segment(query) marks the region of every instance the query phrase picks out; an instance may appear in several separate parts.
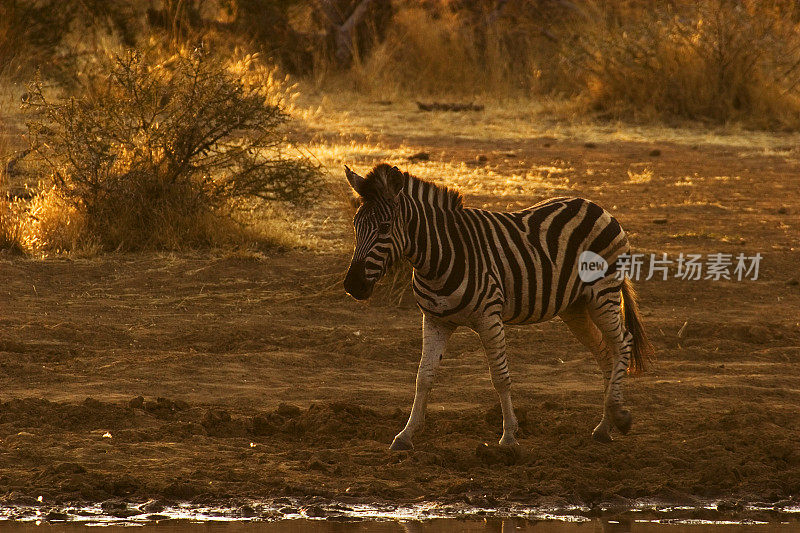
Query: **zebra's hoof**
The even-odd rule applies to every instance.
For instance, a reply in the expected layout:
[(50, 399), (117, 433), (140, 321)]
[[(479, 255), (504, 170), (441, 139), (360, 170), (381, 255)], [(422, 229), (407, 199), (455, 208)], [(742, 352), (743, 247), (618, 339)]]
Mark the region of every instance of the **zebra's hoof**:
[(413, 445), (410, 441), (401, 439), (399, 437), (395, 437), (390, 447), (390, 450), (395, 451), (413, 450)]
[(615, 427), (624, 435), (628, 434), (631, 428), (632, 424), (632, 416), (627, 409), (620, 409), (614, 412), (612, 417)]
[(609, 443), (613, 441), (609, 430), (607, 426), (601, 422), (592, 432), (592, 436), (595, 441), (603, 443)]
[(504, 446), (519, 446), (519, 444), (515, 437), (511, 436), (503, 435), (499, 442), (499, 445)]

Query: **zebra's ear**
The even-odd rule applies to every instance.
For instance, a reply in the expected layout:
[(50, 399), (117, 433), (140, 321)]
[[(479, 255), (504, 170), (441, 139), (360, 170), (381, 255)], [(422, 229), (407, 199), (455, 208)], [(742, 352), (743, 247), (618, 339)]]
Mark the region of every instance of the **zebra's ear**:
[(406, 180), (404, 174), (395, 166), (386, 174), (386, 185), (389, 195), (393, 198), (397, 196), (404, 187)]
[(346, 177), (349, 183), (353, 190), (361, 196), (364, 196), (366, 193), (366, 180), (354, 172), (345, 165), (345, 171)]

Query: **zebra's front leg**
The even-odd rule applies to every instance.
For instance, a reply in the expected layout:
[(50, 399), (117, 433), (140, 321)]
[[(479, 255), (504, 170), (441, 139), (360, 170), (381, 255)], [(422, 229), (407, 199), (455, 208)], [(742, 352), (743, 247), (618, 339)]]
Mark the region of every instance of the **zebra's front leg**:
[(405, 428), (395, 437), (389, 449), (396, 450), (406, 450), (413, 449), (412, 439), (415, 432), (424, 424), (425, 414), (429, 394), (434, 382), (435, 376), (445, 350), (447, 341), (455, 329), (423, 314), (423, 345), (422, 354), (417, 373), (415, 395), (411, 413)]
[(499, 445), (518, 445), (515, 435), (518, 428), (518, 422), (514, 413), (510, 392), (511, 383), (506, 356), (506, 346), (504, 326), (498, 315), (492, 315), (492, 318), (479, 325), (477, 331), (481, 339), (490, 370), (492, 382), (500, 400), (503, 419), (503, 432)]

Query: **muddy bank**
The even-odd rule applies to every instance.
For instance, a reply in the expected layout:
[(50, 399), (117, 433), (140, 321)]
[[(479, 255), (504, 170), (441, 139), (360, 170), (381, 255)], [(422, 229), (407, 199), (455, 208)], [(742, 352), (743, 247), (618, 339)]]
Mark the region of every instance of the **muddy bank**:
[[(109, 500), (213, 503), (234, 497), (318, 497), (328, 500), (358, 502), (379, 501), (410, 502), (426, 500), (489, 507), (516, 502), (537, 506), (626, 506), (641, 498), (691, 505), (714, 498), (744, 503), (761, 502), (777, 509), (791, 505), (800, 488), (800, 449), (795, 442), (798, 421), (793, 409), (750, 410), (741, 399), (717, 420), (685, 420), (669, 434), (659, 432), (653, 419), (643, 421), (636, 432), (609, 445), (594, 443), (588, 432), (596, 415), (591, 395), (572, 394), (569, 399), (543, 395), (535, 404), (520, 402), (521, 447), (512, 448), (496, 446), (501, 421), (499, 409), (433, 410), (413, 452), (390, 452), (386, 447), (407, 415), (401, 410), (374, 409), (347, 402), (320, 402), (304, 407), (281, 402), (275, 409), (259, 411), (203, 406), (179, 400), (136, 397), (125, 403), (104, 402), (90, 397), (78, 403), (19, 398), (0, 403), (0, 436), (4, 452), (2, 470), (3, 503), (36, 504), (40, 496), (47, 504)], [(676, 410), (665, 390), (648, 397), (648, 410)], [(687, 429), (688, 422), (695, 426), (694, 437)]]

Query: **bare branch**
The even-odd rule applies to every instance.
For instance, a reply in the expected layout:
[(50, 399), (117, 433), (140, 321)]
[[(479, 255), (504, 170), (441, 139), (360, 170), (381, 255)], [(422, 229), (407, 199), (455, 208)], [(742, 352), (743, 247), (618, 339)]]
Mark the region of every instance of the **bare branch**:
[[(336, 38), (336, 59), (342, 65), (348, 64), (352, 59), (354, 51), (354, 32), (356, 27), (366, 15), (368, 9), (374, 0), (363, 0), (353, 11), (346, 21), (337, 29)], [(390, 0), (381, 0), (385, 2)]]

